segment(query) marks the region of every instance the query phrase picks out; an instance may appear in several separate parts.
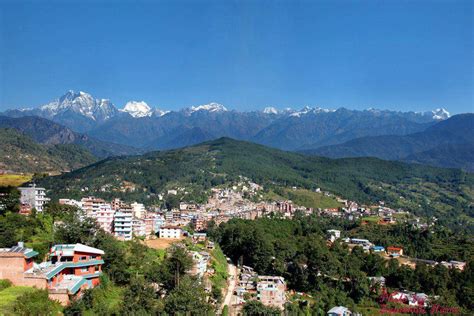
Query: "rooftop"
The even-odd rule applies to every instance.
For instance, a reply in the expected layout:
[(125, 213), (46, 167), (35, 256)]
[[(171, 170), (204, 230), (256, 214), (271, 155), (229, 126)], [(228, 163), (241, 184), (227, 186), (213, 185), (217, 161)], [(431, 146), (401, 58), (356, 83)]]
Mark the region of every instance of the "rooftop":
[(0, 248), (0, 255), (3, 254), (15, 254), (15, 253), (19, 254), (23, 254), (25, 258), (31, 258), (39, 254), (37, 252), (30, 248), (26, 248), (24, 247), (22, 242), (19, 242), (18, 245), (10, 248)]

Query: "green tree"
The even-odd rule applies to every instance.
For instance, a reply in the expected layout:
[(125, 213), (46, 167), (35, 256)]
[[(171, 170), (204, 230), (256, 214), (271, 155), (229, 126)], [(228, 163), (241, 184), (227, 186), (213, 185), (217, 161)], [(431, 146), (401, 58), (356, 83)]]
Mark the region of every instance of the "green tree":
[(242, 312), (243, 311), (243, 316), (271, 316), (280, 315), (282, 314), (281, 310), (275, 307), (271, 307), (263, 305), (262, 303), (258, 301), (253, 300), (248, 302), (244, 305)]
[(182, 314), (191, 313), (194, 315), (204, 315), (212, 309), (210, 305), (206, 302), (207, 295), (202, 286), (194, 279), (188, 276), (184, 276), (177, 287), (169, 293), (165, 300), (165, 311), (170, 314)]
[(124, 298), (121, 311), (122, 315), (145, 315), (156, 314), (162, 310), (162, 302), (157, 298), (156, 293), (153, 287), (149, 284), (141, 277), (133, 277), (130, 281), (130, 283), (124, 293)]
[(13, 306), (13, 310), (17, 315), (32, 316), (43, 316), (56, 315), (61, 311), (61, 307), (59, 303), (49, 299), (47, 290), (35, 290), (35, 291), (24, 294), (18, 297)]

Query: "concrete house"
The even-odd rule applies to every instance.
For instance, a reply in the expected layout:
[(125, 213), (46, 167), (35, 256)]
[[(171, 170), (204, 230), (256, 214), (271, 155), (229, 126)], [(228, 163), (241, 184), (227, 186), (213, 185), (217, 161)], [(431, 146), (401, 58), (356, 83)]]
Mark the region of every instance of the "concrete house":
[(104, 262), (102, 259), (103, 251), (99, 249), (80, 244), (70, 244), (56, 245), (52, 247), (48, 256), (50, 260), (39, 264), (34, 263), (33, 259), (38, 253), (32, 249), (24, 247), (23, 242), (14, 247), (0, 249), (0, 279), (8, 279), (15, 285), (36, 287), (40, 289), (48, 289), (50, 299), (59, 301), (62, 305), (67, 305), (73, 297), (82, 295), (82, 290), (94, 287), (100, 284), (100, 276), (102, 272), (102, 265)]

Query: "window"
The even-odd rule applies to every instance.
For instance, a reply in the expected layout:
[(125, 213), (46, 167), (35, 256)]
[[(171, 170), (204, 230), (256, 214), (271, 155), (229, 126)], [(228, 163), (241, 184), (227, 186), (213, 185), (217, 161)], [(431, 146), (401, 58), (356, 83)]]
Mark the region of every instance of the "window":
[(87, 260), (87, 256), (82, 256), (78, 259), (82, 261), (84, 260)]
[(83, 269), (82, 267), (80, 271), (83, 273), (85, 273), (89, 271), (88, 268), (89, 267), (84, 267)]
[(99, 266), (96, 265), (94, 268), (95, 268), (95, 272), (98, 272), (99, 270)]

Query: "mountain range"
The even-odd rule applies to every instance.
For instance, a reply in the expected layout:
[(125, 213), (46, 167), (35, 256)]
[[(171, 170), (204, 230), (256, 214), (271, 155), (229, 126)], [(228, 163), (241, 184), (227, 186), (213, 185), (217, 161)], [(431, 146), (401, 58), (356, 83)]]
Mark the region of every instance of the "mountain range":
[(376, 157), (388, 160), (396, 160), (434, 165), (435, 166), (454, 168), (461, 168), (468, 171), (474, 172), (474, 114), (467, 113), (454, 116), (429, 127), (424, 131), (407, 135), (391, 135), (364, 137), (351, 140), (342, 144), (320, 147), (315, 149), (301, 151), (304, 153), (333, 158), (356, 157)]
[(370, 109), (361, 111), (342, 108), (336, 109), (325, 109), (318, 107), (304, 107), (300, 110), (287, 109), (278, 110), (274, 107), (268, 107), (261, 111), (242, 112), (231, 110), (220, 104), (214, 103), (189, 107), (176, 111), (166, 111), (153, 108), (143, 101), (130, 101), (120, 110), (110, 100), (96, 98), (85, 92), (68, 91), (65, 95), (47, 104), (35, 108), (5, 111), (4, 115), (12, 117), (37, 116), (49, 119), (80, 133), (84, 133), (99, 140), (138, 147), (148, 150), (177, 148), (221, 137), (230, 137), (236, 139), (250, 141), (286, 150), (297, 150), (312, 149), (322, 146), (338, 144), (360, 137), (387, 135), (404, 135), (423, 131), (430, 126), (449, 117), (449, 113), (443, 109), (420, 113)]
[(38, 143), (47, 145), (74, 144), (83, 147), (96, 157), (101, 158), (105, 158), (110, 156), (129, 155), (140, 153), (139, 149), (130, 146), (101, 141), (85, 134), (77, 133), (66, 127), (47, 119), (35, 116), (27, 116), (14, 118), (5, 116), (0, 116), (0, 128), (9, 128), (14, 129), (31, 138)]

